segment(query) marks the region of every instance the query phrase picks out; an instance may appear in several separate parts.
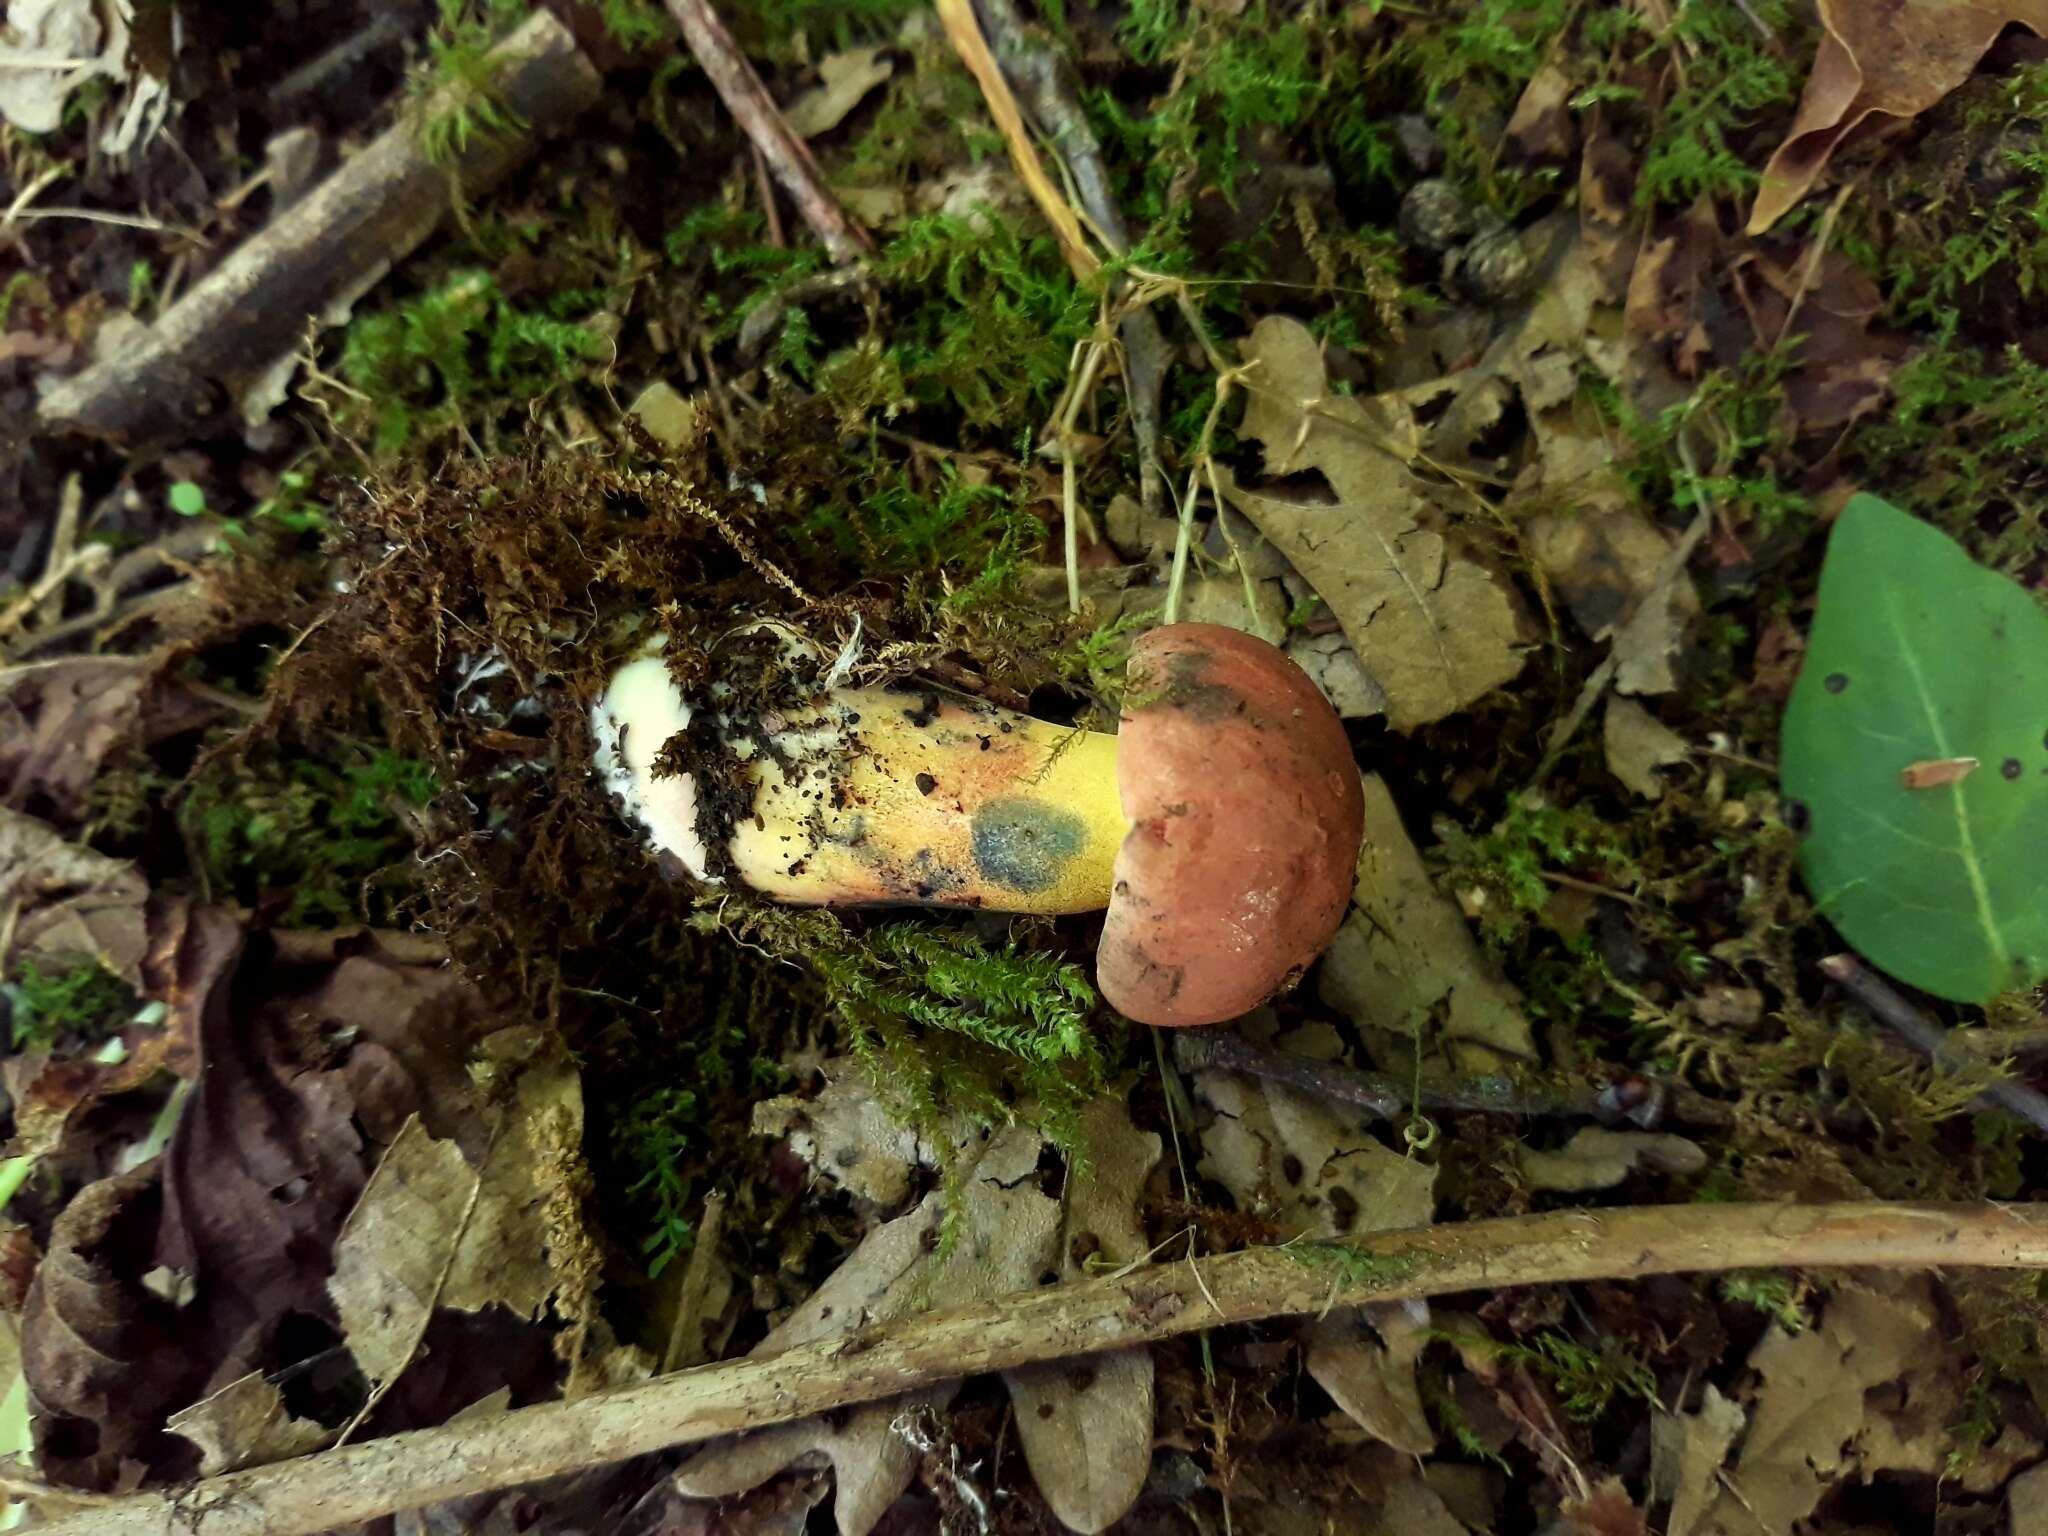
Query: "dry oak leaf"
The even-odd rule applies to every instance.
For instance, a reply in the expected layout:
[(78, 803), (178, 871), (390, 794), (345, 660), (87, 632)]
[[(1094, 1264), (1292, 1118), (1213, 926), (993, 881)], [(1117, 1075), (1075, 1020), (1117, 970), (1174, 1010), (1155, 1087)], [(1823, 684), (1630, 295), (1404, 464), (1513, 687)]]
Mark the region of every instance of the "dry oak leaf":
[[(1003, 1373), (1015, 1407), (1017, 1428), (1033, 1477), (1055, 1516), (1072, 1530), (1091, 1534), (1107, 1529), (1135, 1504), (1152, 1464), (1155, 1366), (1149, 1349), (1141, 1347), (1020, 1368)], [(1096, 1098), (1080, 1116), (1080, 1159), (1065, 1190), (1060, 1272), (1065, 1281), (1084, 1277), (1089, 1259), (1120, 1266), (1141, 1259), (1148, 1249), (1137, 1206), (1164, 1148), (1160, 1136), (1136, 1129), (1121, 1096)]]
[[(930, 1306), (960, 1305), (1030, 1288), (1054, 1261), (1060, 1206), (1035, 1187), (1041, 1139), (1021, 1127), (1009, 1127), (993, 1136), (965, 1175), (957, 1240), (945, 1251), (936, 1242), (945, 1208), (943, 1193), (934, 1192), (905, 1215), (871, 1230), (831, 1277), (763, 1340), (754, 1353), (765, 1356)], [(830, 1461), (836, 1480), (834, 1513), (841, 1536), (865, 1536), (910, 1484), (921, 1456), (911, 1439), (893, 1428), (901, 1416), (927, 1409), (941, 1414), (959, 1388), (956, 1381), (823, 1417), (776, 1426), (713, 1445), (687, 1460), (674, 1476), (675, 1490), (691, 1498), (719, 1498), (755, 1487), (794, 1465)]]
[(334, 1432), (318, 1422), (298, 1418), (289, 1412), (280, 1389), (261, 1372), (251, 1372), (167, 1419), (165, 1428), (200, 1447), (200, 1475), (209, 1477), (306, 1454), (322, 1448), (334, 1438)]
[(1524, 1181), (1530, 1189), (1557, 1192), (1582, 1192), (1614, 1188), (1639, 1168), (1675, 1175), (1700, 1173), (1708, 1164), (1707, 1153), (1692, 1141), (1675, 1134), (1609, 1130), (1599, 1127), (1583, 1127), (1561, 1148), (1545, 1151), (1522, 1146), (1517, 1155)]
[(191, 1360), (181, 1337), (183, 1323), (176, 1308), (141, 1282), (152, 1263), (152, 1247), (161, 1204), (154, 1165), (89, 1184), (58, 1214), (48, 1251), (29, 1288), (21, 1326), (21, 1362), (31, 1399), (38, 1463), (46, 1477), (59, 1484), (106, 1490), (144, 1470), (164, 1470), (164, 1451), (157, 1428), (164, 1410), (189, 1397), (204, 1363)]
[(1244, 345), (1248, 402), (1241, 431), (1263, 446), (1267, 473), (1279, 478), (1317, 471), (1330, 487), (1328, 498), (1291, 494), (1283, 487), (1248, 487), (1219, 470), (1223, 491), (1324, 599), (1368, 671), (1386, 691), (1389, 724), (1404, 732), (1456, 712), (1517, 675), (1524, 664), (1517, 610), (1506, 585), (1461, 552), (1434, 526), (1443, 522), (1414, 466), (1421, 435), (1411, 407), (1396, 395), (1363, 400), (1331, 393), (1319, 343), (1308, 329), (1290, 318), (1269, 316), (1259, 321)]
[(1764, 234), (1814, 186), (1835, 150), (1858, 129), (1915, 117), (1961, 85), (2006, 25), (2016, 24), (2048, 37), (2048, 0), (1820, 0), (1819, 12), (1824, 31), (1794, 122), (1765, 168), (1746, 231), (1752, 236)]
[(1494, 974), (1455, 904), (1437, 890), (1384, 782), (1374, 774), (1364, 776), (1365, 832), (1351, 908), (1325, 957), (1319, 983), (1321, 1000), (1367, 1028), (1407, 1036), (1418, 1020), (1439, 1019), (1438, 1033), (1470, 1071), (1499, 1066), (1501, 1057), (1533, 1059), (1537, 1050), (1516, 989)]
[(72, 824), (85, 814), (88, 792), (106, 761), (124, 747), (146, 745), (199, 727), (221, 714), (221, 706), (201, 699), (164, 677), (162, 660), (135, 656), (71, 656), (0, 669), (0, 802)]
[(1309, 1373), (1343, 1411), (1378, 1440), (1410, 1455), (1425, 1456), (1436, 1450), (1437, 1437), (1423, 1404), (1416, 1372), (1417, 1361), (1431, 1338), (1429, 1305), (1419, 1300), (1340, 1309), (1310, 1324), (1304, 1332), (1305, 1363)]
[(0, 966), (11, 967), (21, 959), (92, 960), (139, 990), (142, 984), (141, 965), (149, 947), (145, 908), (148, 892), (147, 880), (133, 866), (69, 842), (51, 827), (34, 818), (0, 806), (0, 944)]
[(1651, 1482), (1656, 1498), (1672, 1505), (1667, 1525), (1668, 1536), (1694, 1536), (1720, 1488), (1716, 1478), (1748, 1419), (1740, 1405), (1725, 1398), (1711, 1382), (1704, 1387), (1700, 1409), (1690, 1414), (1653, 1409)]
[(1201, 1132), (1202, 1158), (1197, 1171), (1225, 1186), (1240, 1209), (1269, 1221), (1291, 1236), (1325, 1238), (1427, 1225), (1433, 1219), (1435, 1167), (1391, 1151), (1366, 1128), (1365, 1115), (1288, 1086), (1229, 1071), (1209, 1069), (1194, 1074), (1194, 1093), (1216, 1113)]
[(1858, 1287), (1843, 1288), (1829, 1303), (1819, 1325), (1795, 1336), (1774, 1325), (1752, 1352), (1748, 1364), (1761, 1378), (1749, 1427), (1736, 1457), (1685, 1534), (1673, 1518), (1672, 1536), (1787, 1536), (1814, 1513), (1828, 1489), (1856, 1471), (1861, 1460), (1856, 1443), (1873, 1411), (1872, 1390), (1909, 1373), (1939, 1335), (1936, 1307), (1917, 1281), (1896, 1296)]
[(1684, 764), (1691, 752), (1683, 737), (1662, 724), (1638, 702), (1618, 694), (1609, 698), (1604, 715), (1603, 744), (1607, 768), (1631, 791), (1649, 800), (1661, 800), (1665, 787), (1658, 775), (1659, 769)]

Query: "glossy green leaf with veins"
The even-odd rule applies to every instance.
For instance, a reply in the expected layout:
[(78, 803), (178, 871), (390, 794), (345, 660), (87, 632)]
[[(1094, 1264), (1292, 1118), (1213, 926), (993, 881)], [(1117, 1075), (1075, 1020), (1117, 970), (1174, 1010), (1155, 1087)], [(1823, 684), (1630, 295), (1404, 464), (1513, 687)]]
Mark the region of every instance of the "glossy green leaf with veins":
[(1821, 911), (1864, 958), (1906, 983), (1950, 999), (1977, 1002), (2048, 978), (2048, 609), (2020, 584), (1974, 563), (1956, 543), (1925, 523), (1871, 495), (1852, 498), (1830, 537), (1808, 651), (1782, 727), (1781, 776), (1789, 820), (1801, 830), (1804, 877)]

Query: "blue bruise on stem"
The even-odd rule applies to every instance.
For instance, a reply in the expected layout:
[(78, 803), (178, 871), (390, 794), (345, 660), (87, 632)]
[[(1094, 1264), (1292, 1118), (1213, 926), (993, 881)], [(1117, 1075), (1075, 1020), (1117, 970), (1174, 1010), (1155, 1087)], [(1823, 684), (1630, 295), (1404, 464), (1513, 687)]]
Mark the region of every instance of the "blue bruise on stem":
[(991, 883), (1026, 894), (1042, 891), (1057, 883), (1067, 863), (1080, 852), (1086, 840), (1086, 823), (1073, 812), (1019, 796), (989, 801), (975, 812), (971, 826), (971, 847), (978, 873)]

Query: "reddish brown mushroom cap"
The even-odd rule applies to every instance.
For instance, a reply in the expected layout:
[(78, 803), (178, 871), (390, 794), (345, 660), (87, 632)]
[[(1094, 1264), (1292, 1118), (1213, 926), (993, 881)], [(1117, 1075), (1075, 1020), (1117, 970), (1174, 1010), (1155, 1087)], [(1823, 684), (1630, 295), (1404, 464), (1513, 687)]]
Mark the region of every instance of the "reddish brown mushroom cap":
[(1116, 768), (1124, 815), (1133, 823), (1118, 855), (1096, 972), (1102, 993), (1126, 1017), (1157, 1026), (1203, 1025), (1235, 1018), (1268, 999), (1299, 975), (1331, 941), (1348, 907), (1364, 827), (1360, 776), (1342, 725), (1317, 687), (1283, 652), (1252, 635), (1219, 625), (1179, 624), (1152, 630), (1133, 648)]

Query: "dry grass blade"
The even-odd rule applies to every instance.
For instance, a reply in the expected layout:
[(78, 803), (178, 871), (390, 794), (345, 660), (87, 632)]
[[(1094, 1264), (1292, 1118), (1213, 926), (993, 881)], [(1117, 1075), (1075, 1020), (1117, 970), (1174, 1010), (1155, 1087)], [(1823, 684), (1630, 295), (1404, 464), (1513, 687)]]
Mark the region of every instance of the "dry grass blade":
[(936, 8), (951, 42), (974, 78), (1005, 141), (1018, 174), (1053, 231), (1076, 279), (1088, 280), (1102, 265), (1087, 243), (1078, 214), (1047, 175), (1023, 119), (1021, 109), (973, 13), (972, 0), (937, 0)]

